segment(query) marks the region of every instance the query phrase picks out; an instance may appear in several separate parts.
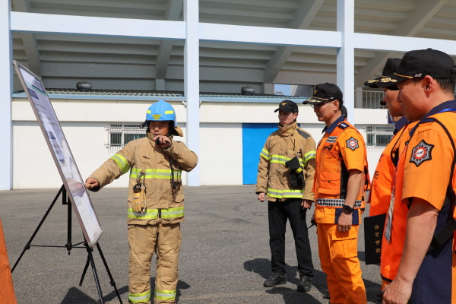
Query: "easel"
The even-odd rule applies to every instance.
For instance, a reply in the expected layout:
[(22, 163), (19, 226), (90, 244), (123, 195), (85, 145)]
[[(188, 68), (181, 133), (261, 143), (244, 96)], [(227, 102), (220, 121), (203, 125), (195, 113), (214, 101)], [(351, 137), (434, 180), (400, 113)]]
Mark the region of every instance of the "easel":
[[(72, 248), (82, 248), (87, 250), (87, 261), (82, 274), (79, 285), (80, 287), (82, 284), (90, 262), (93, 273), (100, 301), (101, 304), (104, 304), (103, 297), (92, 253), (93, 249), (85, 241), (74, 244), (72, 244), (72, 205), (70, 201), (67, 197), (65, 186), (63, 184), (62, 186), (37, 227), (30, 239), (25, 246), (21, 254), (11, 270), (12, 273), (26, 251), (32, 247), (45, 247), (66, 248), (70, 256)], [(67, 242), (64, 246), (46, 245), (30, 245), (50, 212), (60, 195), (62, 195), (62, 205), (67, 205), (67, 218), (68, 216), (67, 225)], [(110, 271), (100, 246), (98, 241), (96, 245), (99, 252), (109, 277), (111, 286), (113, 286), (120, 303), (123, 304), (115, 282)], [(82, 244), (85, 246), (78, 246)]]

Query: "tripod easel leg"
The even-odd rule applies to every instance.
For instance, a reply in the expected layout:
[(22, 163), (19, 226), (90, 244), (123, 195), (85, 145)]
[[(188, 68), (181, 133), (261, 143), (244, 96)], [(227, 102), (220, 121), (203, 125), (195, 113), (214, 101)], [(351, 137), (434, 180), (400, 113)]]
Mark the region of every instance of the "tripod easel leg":
[(82, 275), (79, 283), (79, 287), (80, 285), (81, 287), (84, 280), (85, 275), (87, 271), (90, 261), (90, 259), (88, 255), (87, 259)]
[(90, 261), (90, 265), (91, 263), (92, 270), (96, 284), (97, 289), (100, 301), (101, 304), (104, 304), (103, 297), (100, 284), (99, 281), (97, 272), (94, 261), (92, 253), (93, 249), (90, 248), (87, 243), (85, 244), (88, 254), (88, 258)]
[(25, 246), (21, 254), (16, 262), (13, 267), (11, 271), (12, 274), (14, 270), (18, 264), (24, 254), (26, 250), (30, 249), (30, 245), (47, 217), (54, 205), (60, 195), (65, 189), (64, 185), (62, 185), (62, 186), (51, 204), (45, 214), (37, 227), (34, 232), (30, 239)]
[(116, 284), (108, 266), (102, 251), (100, 246), (98, 242), (97, 245), (96, 245), (101, 257), (107, 272), (110, 279), (110, 284), (114, 287), (115, 291), (120, 303), (123, 304), (120, 295), (116, 286)]

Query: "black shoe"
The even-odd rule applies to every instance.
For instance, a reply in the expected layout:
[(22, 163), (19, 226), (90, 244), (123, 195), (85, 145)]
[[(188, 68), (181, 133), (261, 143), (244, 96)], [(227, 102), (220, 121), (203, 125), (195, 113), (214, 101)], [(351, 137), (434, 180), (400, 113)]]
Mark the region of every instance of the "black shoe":
[(285, 272), (281, 271), (275, 271), (277, 272), (273, 272), (271, 276), (267, 279), (266, 279), (264, 283), (264, 287), (272, 287), (276, 286), (280, 284), (284, 284), (288, 281), (286, 281)]
[(306, 276), (302, 276), (300, 279), (300, 281), (297, 286), (298, 293), (299, 292), (308, 292), (311, 290), (312, 284), (312, 280), (310, 277)]

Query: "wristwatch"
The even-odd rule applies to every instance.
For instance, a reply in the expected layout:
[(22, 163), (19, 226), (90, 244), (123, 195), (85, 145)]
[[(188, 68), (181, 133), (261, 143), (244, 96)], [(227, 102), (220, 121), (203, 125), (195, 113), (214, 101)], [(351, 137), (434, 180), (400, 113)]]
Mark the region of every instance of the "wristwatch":
[(342, 208), (343, 212), (347, 214), (351, 214), (354, 210), (354, 208), (348, 205), (344, 205), (346, 204), (342, 205)]

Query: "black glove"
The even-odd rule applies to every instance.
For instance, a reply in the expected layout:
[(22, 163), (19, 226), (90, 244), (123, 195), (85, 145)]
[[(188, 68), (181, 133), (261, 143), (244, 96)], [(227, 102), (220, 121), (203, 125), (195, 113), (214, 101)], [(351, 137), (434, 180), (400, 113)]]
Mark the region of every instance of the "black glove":
[(302, 169), (299, 162), (298, 158), (295, 156), (294, 158), (290, 160), (285, 163), (286, 165), (290, 170), (290, 184), (292, 189), (303, 189), (305, 185)]

